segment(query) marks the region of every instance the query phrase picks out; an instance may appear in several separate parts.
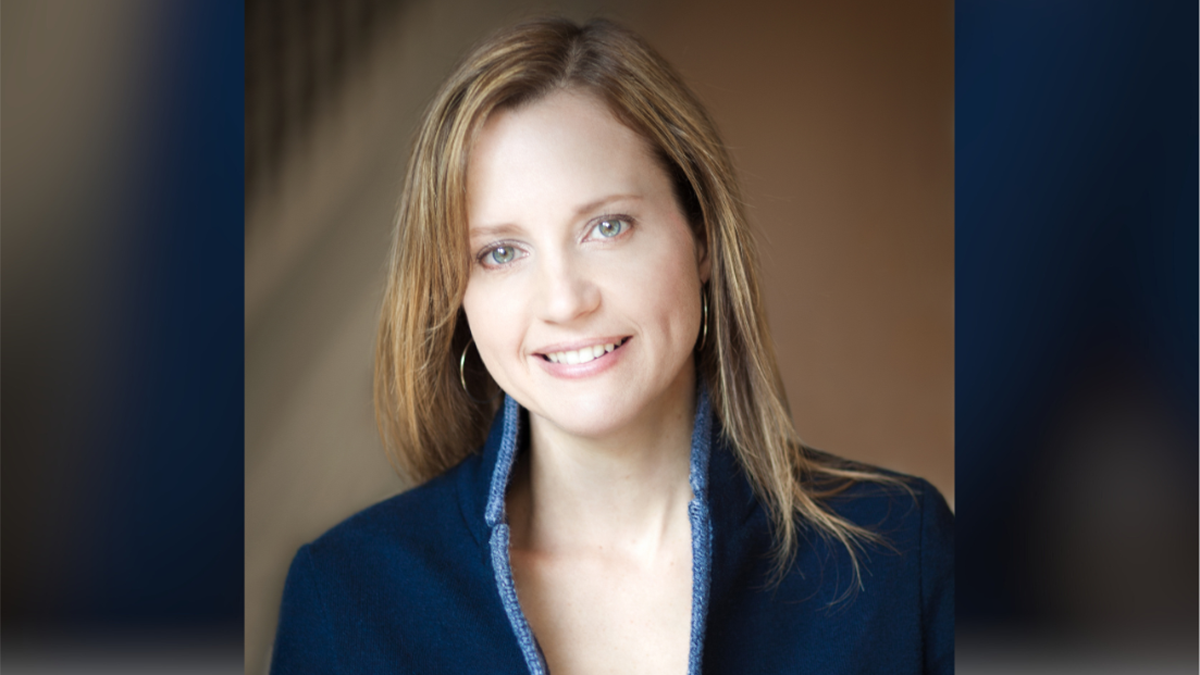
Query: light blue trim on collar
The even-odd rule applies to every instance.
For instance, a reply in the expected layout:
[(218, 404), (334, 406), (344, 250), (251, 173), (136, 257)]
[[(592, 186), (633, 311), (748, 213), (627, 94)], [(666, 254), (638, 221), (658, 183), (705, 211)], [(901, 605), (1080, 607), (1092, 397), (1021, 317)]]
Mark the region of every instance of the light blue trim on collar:
[(506, 395), (502, 412), (503, 422), (501, 441), (485, 509), (485, 522), (492, 531), (489, 542), (492, 565), (502, 603), (518, 642), (519, 647), (532, 675), (547, 675), (548, 671), (542, 654), (527, 620), (520, 607), (511, 568), (509, 527), (507, 523), (505, 504), (505, 495), (517, 451), (517, 443), (520, 436), (520, 407), (512, 397)]
[(491, 560), (503, 606), (516, 636), (521, 652), (532, 675), (548, 675), (548, 670), (543, 655), (529, 624), (520, 607), (511, 570), (509, 544), (509, 527), (505, 522), (494, 527), (490, 540)]
[(520, 407), (514, 399), (506, 394), (502, 411), (503, 419), (502, 436), (485, 509), (485, 522), (489, 529), (506, 522), (505, 505), (505, 495), (516, 453), (519, 436)]
[[(510, 534), (505, 511), (505, 494), (518, 448), (520, 408), (514, 399), (506, 395), (502, 411), (503, 419), (502, 436), (485, 509), (485, 522), (492, 531), (489, 543), (491, 561), (502, 603), (530, 672), (534, 675), (549, 675), (544, 656), (520, 607), (513, 578), (509, 551)], [(712, 523), (708, 500), (709, 461), (711, 453), (712, 415), (706, 389), (701, 385), (698, 390), (690, 459), (689, 481), (694, 497), (688, 504), (688, 513), (692, 534), (693, 578), (692, 607), (688, 675), (700, 675), (711, 579), (711, 555), (713, 544)]]
[(700, 675), (711, 579), (711, 554), (713, 546), (712, 522), (708, 499), (708, 487), (711, 434), (711, 411), (706, 389), (699, 385), (696, 406), (696, 411), (692, 440), (689, 480), (694, 496), (687, 506), (692, 533), (693, 579), (692, 610), (688, 673), (692, 675)]

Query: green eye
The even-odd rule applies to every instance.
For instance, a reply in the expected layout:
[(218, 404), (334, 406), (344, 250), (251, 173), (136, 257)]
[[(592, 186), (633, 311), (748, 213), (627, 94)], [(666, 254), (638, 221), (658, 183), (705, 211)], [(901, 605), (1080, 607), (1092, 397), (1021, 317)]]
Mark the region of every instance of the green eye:
[(488, 256), (493, 263), (502, 265), (511, 262), (515, 257), (515, 251), (510, 247), (497, 247), (490, 252)]
[(603, 237), (609, 238), (614, 237), (621, 233), (627, 224), (623, 221), (618, 219), (602, 220), (597, 226), (597, 232)]

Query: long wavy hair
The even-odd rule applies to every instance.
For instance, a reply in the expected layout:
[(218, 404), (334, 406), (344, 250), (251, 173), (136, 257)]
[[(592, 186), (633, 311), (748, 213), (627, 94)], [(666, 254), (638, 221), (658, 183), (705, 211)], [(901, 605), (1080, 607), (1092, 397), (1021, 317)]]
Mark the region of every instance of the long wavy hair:
[(731, 160), (707, 111), (671, 67), (634, 33), (612, 22), (597, 19), (580, 27), (564, 19), (542, 19), (520, 23), (491, 37), (468, 54), (435, 96), (416, 135), (400, 197), (378, 337), (375, 374), (375, 412), (383, 442), (396, 468), (415, 481), (425, 481), (454, 467), (483, 443), (497, 403), (487, 397), (497, 389), (476, 355), (463, 373), (472, 396), (460, 384), (459, 358), (471, 339), (461, 307), (469, 273), (466, 176), (469, 152), (482, 125), (494, 111), (519, 106), (561, 89), (583, 90), (605, 101), (614, 115), (648, 142), (670, 175), (697, 240), (705, 242), (711, 263), (708, 336), (696, 354), (697, 375), (705, 384), (728, 441), (771, 517), (775, 536), (777, 573), (785, 571), (797, 547), (802, 527), (841, 543), (849, 552), (857, 585), (861, 585), (859, 557), (865, 542), (881, 542), (880, 536), (835, 514), (822, 501), (859, 481), (894, 483), (895, 478), (803, 448), (796, 434), (766, 321), (755, 248)]

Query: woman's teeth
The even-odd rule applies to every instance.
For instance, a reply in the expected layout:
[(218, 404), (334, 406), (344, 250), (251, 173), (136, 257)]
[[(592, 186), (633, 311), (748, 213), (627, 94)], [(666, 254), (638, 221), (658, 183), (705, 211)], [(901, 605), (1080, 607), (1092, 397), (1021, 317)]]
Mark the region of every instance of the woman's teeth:
[(548, 360), (554, 363), (565, 363), (571, 365), (589, 362), (602, 355), (615, 349), (623, 344), (624, 340), (613, 343), (590, 346), (578, 350), (550, 353), (545, 355)]

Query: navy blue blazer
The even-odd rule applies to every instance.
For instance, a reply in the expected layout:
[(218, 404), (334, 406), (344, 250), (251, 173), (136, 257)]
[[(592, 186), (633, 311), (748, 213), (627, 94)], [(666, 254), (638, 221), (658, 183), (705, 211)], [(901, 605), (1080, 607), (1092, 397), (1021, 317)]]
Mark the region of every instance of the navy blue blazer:
[[(689, 673), (953, 673), (953, 517), (941, 495), (923, 479), (909, 479), (910, 492), (899, 487), (860, 483), (826, 502), (838, 514), (886, 537), (889, 547), (868, 546), (862, 558), (862, 588), (852, 588), (850, 560), (844, 546), (811, 534), (803, 539), (792, 566), (779, 584), (770, 584), (772, 541), (768, 517), (727, 445), (702, 390), (693, 437), (691, 477), (694, 498), (689, 507), (693, 538), (693, 607)], [(504, 493), (515, 456), (521, 449), (522, 409), (509, 397), (493, 424), (483, 451), (434, 480), (358, 513), (298, 551), (287, 576), (271, 666), (271, 673), (546, 673), (545, 662), (517, 601), (508, 556), (508, 528), (504, 516)]]

